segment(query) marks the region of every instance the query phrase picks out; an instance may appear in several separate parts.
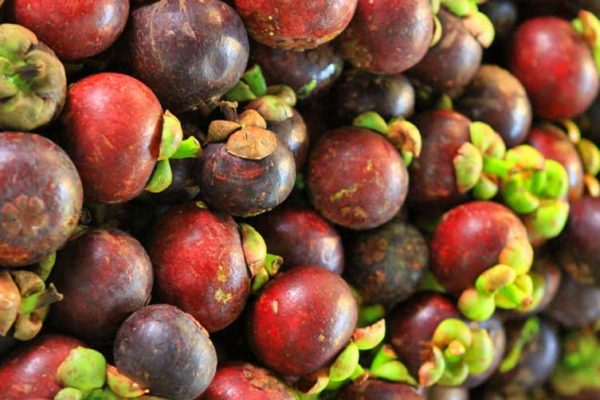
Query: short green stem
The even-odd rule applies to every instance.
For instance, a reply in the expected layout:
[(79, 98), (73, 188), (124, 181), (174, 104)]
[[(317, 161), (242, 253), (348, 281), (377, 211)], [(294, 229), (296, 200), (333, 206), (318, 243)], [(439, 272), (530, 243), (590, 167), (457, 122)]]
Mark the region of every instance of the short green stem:
[(57, 291), (56, 287), (51, 283), (44, 291), (37, 293), (33, 294), (22, 299), (19, 308), (19, 313), (24, 315), (28, 315), (36, 310), (50, 305), (63, 299), (63, 295)]

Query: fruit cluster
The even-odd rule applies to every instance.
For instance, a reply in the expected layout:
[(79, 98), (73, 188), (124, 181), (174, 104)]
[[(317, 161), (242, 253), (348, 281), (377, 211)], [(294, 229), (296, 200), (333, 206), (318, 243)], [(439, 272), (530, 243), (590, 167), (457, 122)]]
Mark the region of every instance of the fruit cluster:
[(0, 0), (0, 400), (396, 400), (600, 399), (600, 181), (600, 0)]

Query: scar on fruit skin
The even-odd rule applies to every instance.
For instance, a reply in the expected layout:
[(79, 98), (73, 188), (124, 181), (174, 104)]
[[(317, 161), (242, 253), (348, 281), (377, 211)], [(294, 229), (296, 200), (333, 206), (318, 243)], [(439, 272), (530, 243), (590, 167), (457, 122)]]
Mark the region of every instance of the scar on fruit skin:
[(227, 280), (227, 272), (225, 268), (222, 264), (220, 264), (218, 265), (217, 274), (217, 280), (222, 283), (225, 283)]
[(233, 294), (224, 292), (222, 289), (217, 289), (217, 290), (214, 296), (215, 300), (223, 304), (227, 304), (232, 299), (232, 295)]
[(359, 187), (359, 185), (355, 183), (351, 187), (342, 189), (330, 196), (330, 201), (333, 202), (338, 201), (342, 199), (351, 195), (357, 191)]

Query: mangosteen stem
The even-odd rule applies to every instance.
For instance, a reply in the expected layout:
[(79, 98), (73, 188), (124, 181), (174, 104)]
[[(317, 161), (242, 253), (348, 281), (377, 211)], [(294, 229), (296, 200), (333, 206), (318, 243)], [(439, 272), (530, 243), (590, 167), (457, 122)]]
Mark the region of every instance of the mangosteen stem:
[(196, 158), (200, 156), (202, 151), (201, 145), (195, 137), (191, 136), (186, 139), (182, 141), (180, 145), (174, 153), (170, 157), (170, 159), (181, 159)]
[(254, 100), (267, 94), (267, 90), (266, 81), (259, 65), (258, 64), (248, 70), (243, 74), (242, 78), (224, 97), (229, 101), (247, 102)]
[(524, 347), (535, 338), (535, 336), (539, 334), (540, 330), (540, 323), (538, 317), (531, 317), (526, 321), (521, 330), (520, 334), (512, 348), (507, 352), (499, 367), (499, 371), (502, 373), (506, 373), (512, 370), (516, 366), (520, 359)]
[(19, 313), (24, 315), (28, 315), (36, 310), (50, 305), (63, 299), (63, 295), (59, 293), (53, 283), (50, 283), (46, 289), (42, 291), (28, 296), (22, 299), (19, 308)]

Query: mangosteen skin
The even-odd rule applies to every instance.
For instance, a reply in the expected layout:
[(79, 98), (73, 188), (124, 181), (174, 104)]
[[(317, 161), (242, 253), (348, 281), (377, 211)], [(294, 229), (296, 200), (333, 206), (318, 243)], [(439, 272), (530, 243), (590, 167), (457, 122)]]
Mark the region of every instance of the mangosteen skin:
[(68, 336), (58, 335), (45, 335), (38, 337), (4, 360), (0, 367), (0, 391), (3, 400), (46, 399), (52, 399), (62, 388), (56, 377), (58, 368), (72, 350), (83, 345), (79, 340)]
[(162, 125), (162, 107), (153, 92), (145, 85), (136, 79), (126, 75), (117, 73), (101, 73), (86, 77), (70, 86), (65, 110), (61, 117), (62, 125), (61, 138), (66, 150), (73, 160), (81, 176), (83, 183), (86, 200), (94, 202), (117, 203), (129, 201), (142, 193), (152, 173), (158, 157)]
[(600, 198), (585, 196), (576, 201), (571, 204), (568, 222), (561, 238), (562, 242), (560, 252), (560, 257), (563, 267), (571, 273), (573, 277), (583, 284), (596, 285), (600, 284), (600, 248), (598, 245), (597, 240), (600, 234)]
[[(487, 384), (496, 389), (506, 393), (525, 392), (538, 386), (543, 384), (552, 372), (558, 360), (560, 352), (560, 346), (558, 333), (555, 327), (550, 323), (544, 319), (540, 319), (540, 330), (533, 340), (524, 346), (518, 363), (513, 369), (504, 373), (497, 371), (489, 380)], [(523, 322), (516, 321), (507, 323), (505, 327), (507, 336), (507, 351), (510, 351), (521, 332)]]
[(194, 202), (172, 207), (159, 217), (155, 223), (147, 248), (155, 269), (155, 276), (158, 294), (163, 301), (176, 306), (193, 316), (208, 332), (214, 332), (227, 326), (241, 314), (246, 304), (250, 289), (250, 274), (245, 260), (237, 224), (230, 216), (198, 207)]
[(437, 385), (430, 388), (427, 392), (428, 400), (469, 400), (470, 397), (468, 389), (461, 387), (439, 386)]
[(408, 188), (408, 174), (400, 155), (390, 142), (380, 135), (367, 129), (352, 127), (344, 127), (328, 132), (320, 138), (310, 151), (307, 169), (307, 188), (310, 199), (316, 210), (330, 222), (355, 230), (371, 229), (386, 223), (397, 214), (404, 203)]
[(388, 306), (392, 306), (410, 297), (418, 288), (428, 268), (429, 258), (429, 249), (424, 237), (416, 228), (405, 222), (397, 220), (392, 221), (374, 230), (363, 232), (354, 238), (348, 246), (348, 262), (346, 268), (346, 273), (350, 282), (366, 303), (381, 303)]
[(424, 347), (430, 342), (436, 329), (441, 322), (449, 318), (460, 318), (460, 314), (454, 303), (444, 295), (432, 292), (418, 292), (406, 301), (399, 304), (390, 311), (386, 319), (386, 331), (390, 343), (398, 355), (399, 360), (405, 364), (412, 376), (418, 376), (419, 367), (427, 360), (422, 359)]
[(511, 53), (509, 57), (510, 69), (527, 90), (535, 114), (540, 117), (555, 120), (574, 117), (584, 112), (591, 104), (598, 94), (599, 80), (592, 54), (582, 35), (578, 34), (568, 21), (554, 16), (532, 18), (519, 25), (514, 33)]
[(247, 328), (247, 335), (251, 349), (260, 361), (271, 369), (283, 375), (302, 376), (316, 371), (330, 362), (349, 341), (356, 326), (358, 310), (356, 302), (348, 285), (340, 276), (321, 267), (313, 266), (299, 266), (280, 274), (266, 286), (250, 309)]
[(52, 325), (61, 330), (92, 343), (108, 343), (113, 339), (121, 323), (132, 313), (149, 302), (153, 281), (152, 263), (141, 244), (127, 233), (116, 229), (91, 229), (67, 244), (57, 255), (57, 261), (50, 279), (64, 296), (63, 300), (53, 305), (49, 318)]
[(240, 399), (249, 400), (294, 400), (297, 398), (292, 389), (287, 386), (279, 379), (268, 370), (253, 365), (248, 363), (238, 362), (222, 365), (219, 367), (214, 378), (206, 391), (202, 394), (198, 400), (236, 400)]
[(571, 203), (581, 198), (584, 192), (584, 169), (578, 152), (574, 145), (562, 130), (552, 125), (547, 124), (534, 127), (529, 133), (528, 142), (539, 151), (547, 159), (555, 160), (565, 167), (568, 175), (569, 185), (568, 199)]
[(304, 87), (314, 81), (315, 85), (308, 95), (312, 98), (326, 92), (341, 75), (343, 67), (343, 59), (337, 53), (333, 45), (325, 44), (313, 49), (300, 52), (278, 49), (252, 42), (252, 50), (251, 57), (253, 61), (259, 64), (268, 82), (283, 84), (289, 86), (297, 93)]
[(483, 52), (480, 44), (464, 25), (461, 19), (442, 7), (437, 15), (442, 26), (442, 35), (438, 43), (432, 47), (411, 71), (411, 75), (415, 77), (422, 83), (440, 92), (451, 92), (462, 88), (470, 82), (476, 74), (481, 62)]
[(82, 207), (83, 193), (81, 180), (73, 162), (63, 150), (51, 141), (37, 134), (17, 132), (1, 132), (0, 137), (0, 199), (0, 266), (9, 267), (25, 266), (39, 261), (62, 246), (76, 228)]
[(523, 143), (528, 135), (532, 119), (532, 108), (525, 89), (519, 80), (507, 70), (495, 65), (482, 65), (461, 96), (456, 102), (456, 109), (473, 120), (487, 123), (499, 133), (509, 148)]
[(309, 209), (291, 205), (285, 205), (257, 217), (251, 223), (264, 238), (269, 252), (283, 257), (284, 263), (281, 268), (285, 270), (302, 265), (318, 265), (338, 274), (341, 274), (344, 268), (344, 252), (341, 237), (331, 225), (316, 213)]
[(129, 0), (97, 0), (93, 1), (79, 0), (13, 0), (9, 8), (13, 18), (17, 23), (31, 29), (45, 43), (54, 50), (61, 59), (68, 62), (73, 62), (99, 54), (110, 47), (117, 39), (124, 30), (129, 14)]
[(211, 207), (228, 213), (234, 216), (253, 216), (274, 208), (280, 204), (289, 196), (295, 183), (296, 173), (294, 156), (290, 150), (279, 138), (278, 143), (273, 153), (260, 160), (251, 160), (238, 157), (228, 153), (225, 143), (212, 143), (203, 148), (203, 157), (198, 162), (196, 178), (202, 193), (202, 197)]
[(230, 89), (238, 82), (245, 70), (249, 55), (249, 44), (246, 30), (242, 21), (238, 15), (229, 5), (217, 0), (161, 0), (140, 7), (132, 12), (125, 38), (128, 66), (133, 74), (153, 89), (164, 106), (175, 113), (197, 109), (208, 113), (216, 100)]
[(342, 56), (355, 67), (379, 74), (395, 74), (400, 73), (414, 66), (423, 58), (430, 47), (433, 34), (433, 16), (429, 0), (389, 0), (383, 1), (359, 0), (356, 12), (349, 26), (340, 36), (338, 44)]
[(120, 327), (114, 343), (114, 358), (117, 369), (150, 390), (153, 395), (164, 397), (174, 400), (185, 400), (194, 399), (204, 392), (214, 377), (217, 363), (216, 352), (207, 332), (193, 317), (170, 305), (158, 304), (143, 307), (130, 316)]
[(467, 200), (467, 195), (459, 192), (457, 186), (453, 160), (461, 146), (465, 143), (470, 141), (470, 128), (471, 121), (463, 115), (451, 110), (431, 110), (419, 114), (413, 119), (422, 136), (422, 150), (420, 156), (414, 159), (410, 167), (411, 181), (409, 192), (409, 201), (418, 208), (444, 210)]
[(374, 111), (386, 119), (397, 117), (407, 117), (413, 114), (415, 103), (415, 92), (409, 80), (401, 74), (389, 75), (377, 75), (358, 69), (352, 69), (345, 72), (337, 83), (334, 89), (334, 96), (338, 118), (344, 123), (351, 123), (354, 118), (363, 112)]
[(412, 387), (406, 384), (389, 382), (373, 379), (369, 379), (359, 383), (355, 382), (347, 385), (336, 399), (341, 400), (425, 400), (426, 398), (420, 394)]
[(241, 15), (248, 30), (253, 39), (268, 46), (286, 50), (302, 51), (315, 48), (320, 45), (329, 42), (342, 32), (350, 22), (354, 14), (357, 4), (357, 0), (318, 0), (308, 1), (286, 0), (264, 0), (257, 2), (253, 0), (234, 0), (236, 11)]
[(562, 326), (571, 329), (581, 328), (593, 323), (600, 318), (600, 287), (593, 285), (586, 285), (578, 283), (566, 270), (562, 275), (562, 280), (556, 295), (545, 311), (547, 315)]

